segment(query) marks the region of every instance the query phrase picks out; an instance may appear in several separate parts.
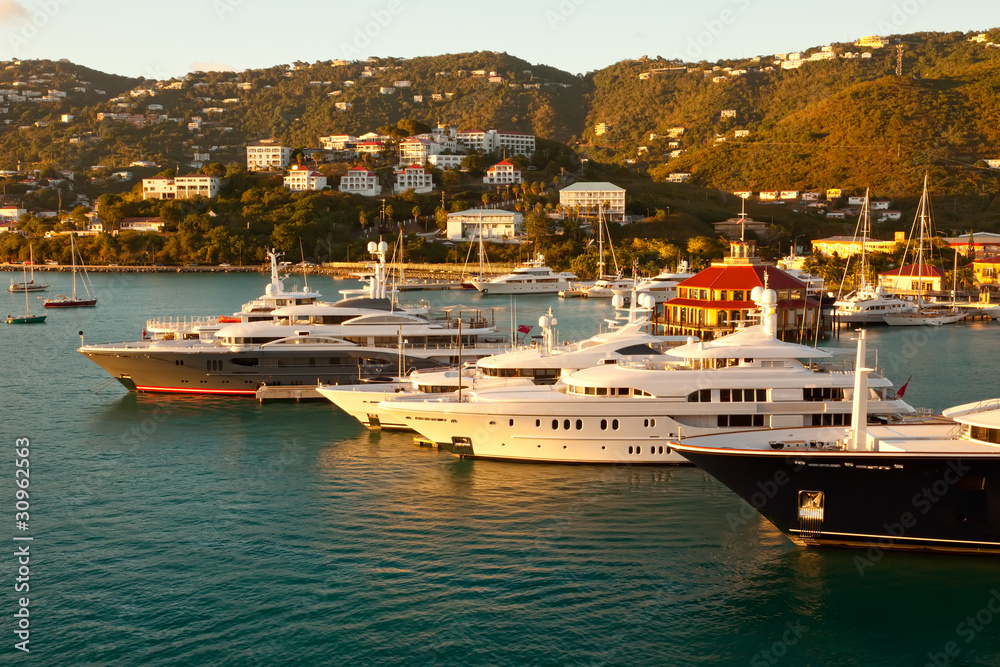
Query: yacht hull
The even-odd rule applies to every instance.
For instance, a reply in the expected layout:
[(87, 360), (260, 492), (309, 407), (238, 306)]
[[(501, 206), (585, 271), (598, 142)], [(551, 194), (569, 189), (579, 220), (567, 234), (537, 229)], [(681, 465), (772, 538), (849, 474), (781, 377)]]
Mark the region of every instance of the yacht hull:
[[(770, 452), (705, 448), (681, 445), (684, 455), (736, 493), (797, 544), (868, 549), (879, 557), (885, 549), (924, 550), (975, 553), (1000, 553), (1000, 456), (949, 453), (905, 455), (862, 452)], [(873, 562), (871, 558), (856, 562), (859, 567)]]
[[(544, 402), (536, 401), (531, 405), (517, 405), (505, 402), (459, 403), (454, 394), (435, 399), (387, 401), (381, 404), (382, 411), (396, 415), (396, 420), (442, 446), (454, 448), (455, 453), (463, 457), (537, 462), (666, 465), (683, 465), (691, 463), (671, 447), (671, 440), (683, 436), (710, 434), (724, 430), (715, 424), (718, 408), (707, 404), (682, 404), (666, 415), (662, 409), (641, 400), (610, 404), (606, 401), (560, 401), (553, 403), (554, 409), (546, 409)], [(797, 402), (789, 405), (767, 404), (764, 409), (790, 425), (789, 419), (796, 420), (799, 428), (811, 422), (814, 415), (831, 416), (825, 403), (805, 404)], [(868, 404), (871, 415), (898, 414), (907, 411), (908, 406), (900, 399)], [(745, 404), (746, 414), (757, 413), (757, 405)], [(850, 403), (838, 406), (849, 415)]]
[[(78, 350), (133, 392), (193, 393), (253, 396), (260, 385), (277, 386), (314, 386), (318, 384), (353, 384), (365, 379), (395, 374), (401, 361), (398, 353), (393, 349), (353, 348), (303, 351), (291, 350), (260, 352), (252, 350), (233, 352), (227, 348), (193, 353), (161, 347), (134, 344), (126, 348), (115, 346), (89, 346)], [(453, 360), (407, 355), (402, 361), (407, 369), (433, 369), (449, 366)], [(472, 354), (466, 350), (463, 358), (471, 358)], [(480, 351), (488, 355), (496, 350)]]

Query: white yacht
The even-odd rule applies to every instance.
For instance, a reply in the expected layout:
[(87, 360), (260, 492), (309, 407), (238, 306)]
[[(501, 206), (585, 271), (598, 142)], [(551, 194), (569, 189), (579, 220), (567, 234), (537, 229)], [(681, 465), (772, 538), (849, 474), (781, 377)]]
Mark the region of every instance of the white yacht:
[(165, 326), (150, 339), (132, 342), (82, 345), (78, 351), (96, 363), (130, 391), (240, 395), (255, 395), (258, 386), (313, 386), (319, 383), (349, 383), (390, 374), (404, 374), (414, 369), (450, 367), (463, 360), (496, 354), (509, 348), (509, 339), (477, 311), (433, 313), (403, 309), (385, 295), (384, 242), (375, 247), (383, 254), (367, 296), (348, 298), (335, 303), (315, 302), (313, 293), (302, 293), (299, 302), (266, 310), (273, 304), (294, 299), (273, 282), (260, 305), (245, 307), (235, 322), (208, 322), (203, 325), (176, 327)]
[(832, 313), (835, 321), (850, 324), (883, 324), (887, 315), (907, 314), (916, 312), (916, 307), (913, 303), (890, 294), (871, 280), (867, 263), (866, 241), (870, 240), (870, 219), (869, 198), (866, 192), (859, 219), (857, 232), (855, 238), (860, 239), (858, 275), (858, 287), (852, 292), (835, 300)]
[[(854, 374), (849, 358), (840, 364), (818, 364), (814, 360), (831, 357), (831, 352), (777, 340), (776, 292), (754, 288), (753, 298), (761, 309), (761, 322), (712, 341), (687, 344), (637, 362), (624, 362), (577, 371), (553, 386), (484, 389), (466, 392), (461, 402), (452, 397), (388, 400), (380, 404), (430, 440), (453, 447), (460, 456), (515, 460), (578, 463), (685, 464), (685, 460), (671, 450), (669, 439), (724, 430), (850, 424)], [(887, 378), (873, 374), (868, 377), (868, 419), (890, 421), (914, 411), (907, 403), (896, 397)]]
[[(456, 399), (459, 386), (471, 390), (503, 386), (509, 388), (520, 386), (551, 385), (566, 375), (582, 368), (617, 363), (624, 359), (661, 354), (669, 346), (690, 340), (681, 336), (664, 337), (645, 334), (655, 303), (640, 294), (628, 310), (626, 321), (608, 320), (616, 327), (578, 342), (557, 345), (555, 341), (557, 319), (550, 313), (538, 318), (542, 333), (537, 345), (483, 358), (466, 368), (437, 371), (415, 371), (407, 379), (390, 383), (328, 386), (317, 387), (318, 392), (366, 426), (373, 429), (414, 430), (412, 425), (398, 414), (382, 409), (379, 404), (384, 400), (452, 394)], [(615, 308), (622, 309), (623, 299), (618, 296), (614, 301)]]
[(309, 305), (317, 303), (321, 295), (307, 289), (295, 291), (285, 289), (284, 282), (288, 277), (279, 272), (283, 265), (279, 263), (280, 254), (273, 250), (268, 250), (267, 254), (270, 264), (270, 281), (266, 286), (262, 295), (242, 305), (241, 310), (230, 315), (197, 317), (160, 317), (147, 320), (145, 330), (150, 337), (157, 340), (182, 339), (198, 340), (203, 334), (209, 334), (229, 324), (268, 321), (273, 319), (272, 313), (275, 309), (288, 306)]
[(690, 271), (687, 261), (681, 260), (678, 264), (676, 271), (665, 269), (655, 276), (639, 281), (635, 287), (636, 292), (650, 294), (658, 304), (677, 297), (677, 284), (692, 277), (696, 274)]
[(540, 256), (517, 267), (510, 273), (488, 279), (474, 278), (468, 282), (482, 294), (554, 294), (569, 287), (569, 282), (578, 278), (571, 272), (556, 272), (544, 265), (544, 259)]

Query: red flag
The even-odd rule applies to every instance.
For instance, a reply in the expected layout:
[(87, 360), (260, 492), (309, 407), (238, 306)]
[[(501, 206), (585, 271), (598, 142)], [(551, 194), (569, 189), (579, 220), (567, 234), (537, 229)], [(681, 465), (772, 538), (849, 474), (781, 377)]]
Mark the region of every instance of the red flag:
[(528, 325), (518, 325), (517, 330), (517, 331), (522, 334), (526, 334), (530, 332), (532, 328), (532, 327)]
[(897, 398), (903, 398), (908, 385), (911, 379), (912, 379), (912, 375), (908, 377), (906, 382), (901, 386), (897, 392)]
[(147, 335), (147, 332), (145, 328), (143, 328), (142, 331), (142, 339), (145, 340)]

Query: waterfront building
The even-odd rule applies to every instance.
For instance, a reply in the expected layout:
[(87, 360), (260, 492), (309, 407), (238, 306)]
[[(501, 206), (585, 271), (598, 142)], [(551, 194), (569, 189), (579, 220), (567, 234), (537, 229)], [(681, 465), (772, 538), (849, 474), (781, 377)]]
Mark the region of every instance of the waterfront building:
[(450, 241), (474, 241), (480, 238), (496, 240), (509, 240), (521, 233), (523, 218), (521, 213), (497, 209), (469, 209), (462, 211), (448, 214), (447, 227), (447, 236)]
[(706, 341), (734, 331), (739, 323), (748, 322), (750, 313), (757, 308), (751, 296), (755, 287), (774, 290), (777, 298), (775, 306), (778, 336), (782, 338), (798, 336), (802, 331), (811, 331), (817, 324), (820, 313), (820, 303), (806, 296), (806, 284), (782, 270), (763, 263), (756, 255), (754, 242), (733, 241), (729, 254), (720, 261), (712, 262), (710, 267), (677, 284), (677, 297), (665, 302), (661, 327), (665, 335), (691, 335)]

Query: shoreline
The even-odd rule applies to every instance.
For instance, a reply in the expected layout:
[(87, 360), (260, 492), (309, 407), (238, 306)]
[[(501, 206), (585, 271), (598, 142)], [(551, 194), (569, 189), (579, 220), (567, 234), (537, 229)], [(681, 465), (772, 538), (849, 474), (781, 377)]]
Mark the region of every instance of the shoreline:
[[(136, 265), (81, 265), (76, 268), (92, 273), (259, 273), (266, 274), (270, 272), (270, 267), (266, 265), (255, 265), (223, 267), (216, 265), (182, 266)], [(304, 270), (300, 267), (284, 267), (288, 274), (327, 275), (337, 278), (357, 278), (352, 274), (370, 271), (370, 263), (332, 262), (318, 266), (308, 267)], [(449, 264), (404, 264), (403, 269), (407, 276), (425, 279), (435, 279), (448, 280), (464, 276), (468, 273), (464, 266)], [(33, 272), (67, 273), (72, 271), (72, 265), (34, 265)], [(513, 265), (494, 265), (486, 273), (490, 275), (501, 275), (513, 269)], [(20, 273), (26, 267), (19, 264), (0, 264), (0, 271)]]

